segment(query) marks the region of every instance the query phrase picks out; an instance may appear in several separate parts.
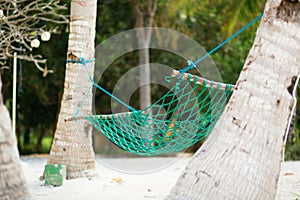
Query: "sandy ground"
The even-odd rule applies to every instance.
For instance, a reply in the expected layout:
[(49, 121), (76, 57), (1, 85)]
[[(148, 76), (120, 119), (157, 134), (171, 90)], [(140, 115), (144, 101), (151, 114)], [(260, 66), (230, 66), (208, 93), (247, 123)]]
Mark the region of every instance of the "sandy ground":
[[(72, 180), (65, 180), (63, 186), (55, 187), (44, 186), (44, 182), (39, 180), (39, 177), (42, 173), (45, 165), (47, 161), (47, 157), (22, 157), (24, 171), (32, 196), (37, 200), (57, 200), (62, 199), (69, 200), (94, 200), (98, 199), (105, 200), (162, 200), (168, 194), (191, 157), (182, 156), (178, 158), (173, 157), (163, 158), (105, 158), (97, 156), (97, 170), (100, 176), (92, 180), (85, 178), (80, 178)], [(285, 162), (283, 165), (282, 174), (276, 200), (295, 200), (300, 197), (300, 162)]]
[(279, 180), (279, 185), (277, 193), (276, 200), (300, 200), (300, 161), (294, 162), (296, 161), (292, 162), (284, 162), (282, 167), (281, 176)]

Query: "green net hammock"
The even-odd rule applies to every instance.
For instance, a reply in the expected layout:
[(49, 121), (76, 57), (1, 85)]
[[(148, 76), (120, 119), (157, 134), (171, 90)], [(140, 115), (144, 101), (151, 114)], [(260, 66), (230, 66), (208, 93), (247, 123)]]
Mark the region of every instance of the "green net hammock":
[[(158, 154), (176, 152), (184, 150), (207, 136), (212, 130), (218, 119), (222, 113), (231, 94), (236, 87), (233, 85), (215, 82), (186, 73), (190, 69), (195, 68), (197, 64), (201, 62), (213, 53), (260, 19), (264, 15), (261, 14), (206, 54), (195, 62), (191, 61), (187, 67), (179, 71), (174, 70), (172, 76), (176, 83), (168, 92), (152, 105), (142, 110), (130, 112), (105, 115), (93, 115), (85, 116), (84, 119), (90, 121), (94, 126), (98, 130), (114, 143), (125, 150), (136, 154), (149, 156)], [(95, 61), (93, 60), (85, 60), (84, 58), (74, 59), (71, 57), (66, 62), (78, 63), (84, 66), (94, 86), (101, 90), (131, 110), (135, 110), (110, 93), (102, 87), (95, 83), (91, 75), (86, 68), (86, 63)], [(79, 112), (79, 108), (74, 117), (75, 121)]]
[[(234, 87), (233, 85), (214, 82), (186, 73), (181, 78), (175, 78), (176, 84), (166, 94), (150, 106), (142, 110), (130, 112), (105, 115), (89, 115), (84, 118), (89, 120), (93, 125), (97, 129), (116, 145), (129, 152), (140, 155), (145, 155), (150, 156), (154, 155), (181, 151), (186, 149), (205, 137), (210, 133), (224, 109), (228, 99), (230, 96)], [(174, 70), (174, 76), (178, 76), (180, 72)]]

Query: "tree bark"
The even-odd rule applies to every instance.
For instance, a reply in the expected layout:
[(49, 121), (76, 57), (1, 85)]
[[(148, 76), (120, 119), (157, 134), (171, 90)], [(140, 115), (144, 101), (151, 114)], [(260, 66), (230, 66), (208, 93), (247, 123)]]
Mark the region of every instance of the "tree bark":
[[(73, 120), (65, 120), (72, 118), (75, 114), (91, 85), (91, 83), (83, 65), (76, 63), (67, 63), (66, 70), (64, 88), (64, 92), (61, 103), (61, 106), (54, 138), (48, 162), (50, 164), (59, 163), (67, 165), (67, 177), (68, 179), (86, 176), (89, 177), (97, 176), (95, 169), (95, 157), (92, 145), (92, 128), (91, 124), (84, 120), (76, 122)], [(87, 60), (94, 59), (94, 45), (96, 18), (96, 14), (97, 0), (85, 0), (77, 1), (73, 0), (71, 3), (70, 30), (68, 49), (68, 55), (72, 54), (87, 59)], [(90, 93), (87, 97), (85, 102), (80, 110), (79, 116), (83, 116), (87, 114), (91, 114), (92, 108), (92, 94)], [(94, 63), (92, 62), (86, 64), (90, 74), (94, 74)]]
[(282, 154), (285, 145), (284, 140), (290, 118), (293, 98), (288, 88), (294, 88), (293, 79), (299, 75), (300, 67), (300, 34), (300, 3), (283, 0), (269, 0), (266, 6), (265, 11), (252, 48), (247, 58), (237, 83), (237, 90), (233, 93), (223, 114), (205, 143), (196, 153), (183, 172), (167, 199), (189, 200), (208, 199), (274, 199), (275, 197), (281, 168)]
[(0, 78), (0, 200), (20, 200), (29, 199), (30, 197), (29, 193), (25, 179), (22, 169), (17, 148), (16, 140), (15, 136), (12, 131), (11, 120), (7, 109), (3, 103), (1, 90), (2, 86), (1, 75)]

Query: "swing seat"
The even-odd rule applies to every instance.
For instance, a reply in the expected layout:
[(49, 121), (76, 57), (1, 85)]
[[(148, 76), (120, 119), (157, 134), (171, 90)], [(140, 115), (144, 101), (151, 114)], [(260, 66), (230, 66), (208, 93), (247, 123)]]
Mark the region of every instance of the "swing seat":
[(182, 74), (178, 71), (174, 70), (172, 76), (176, 83), (169, 91), (158, 100), (150, 106), (142, 110), (137, 111), (120, 113), (105, 115), (93, 115), (85, 116), (85, 119), (91, 122), (93, 126), (119, 147), (125, 150), (138, 155), (151, 156), (159, 154), (165, 154), (173, 152), (178, 152), (184, 150), (204, 138), (210, 133), (224, 109), (229, 98), (235, 86), (227, 84), (210, 81), (187, 73)]

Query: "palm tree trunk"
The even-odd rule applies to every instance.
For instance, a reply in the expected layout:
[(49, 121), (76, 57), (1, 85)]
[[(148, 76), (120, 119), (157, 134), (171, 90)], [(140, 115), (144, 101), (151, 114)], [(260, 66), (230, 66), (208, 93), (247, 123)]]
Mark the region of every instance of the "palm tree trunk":
[(278, 181), (281, 168), (282, 154), (285, 145), (283, 139), (287, 130), (293, 102), (293, 98), (288, 88), (294, 87), (293, 81), (300, 71), (300, 49), (299, 45), (300, 37), (300, 2), (293, 2), (285, 0), (269, 0), (266, 6), (263, 19), (257, 32), (256, 38), (237, 82), (238, 89), (234, 92), (223, 114), (209, 137), (203, 145), (196, 153), (181, 175), (167, 199), (189, 200), (208, 199), (275, 199)]
[[(68, 179), (86, 176), (96, 176), (95, 167), (95, 157), (92, 145), (92, 126), (86, 121), (81, 120), (76, 123), (74, 120), (65, 120), (72, 118), (79, 107), (87, 92), (91, 84), (91, 82), (82, 64), (71, 63), (67, 63), (66, 70), (64, 88), (64, 93), (62, 99), (60, 112), (53, 142), (48, 162), (50, 164), (59, 163), (67, 165), (67, 177)], [(71, 3), (70, 30), (68, 49), (68, 55), (73, 54), (88, 60), (94, 58), (94, 42), (95, 34), (96, 12), (97, 0), (87, 0), (77, 1), (73, 0)], [(92, 95), (90, 94), (87, 98), (80, 111), (79, 116), (90, 114), (92, 109)], [(94, 70), (94, 63), (87, 63), (86, 65), (90, 73), (93, 74)]]
[(1, 75), (0, 78), (0, 200), (20, 200), (29, 199), (29, 193), (19, 158), (19, 154), (17, 148), (16, 140), (15, 136), (12, 131), (11, 120), (7, 109), (3, 103), (1, 90), (2, 86)]

